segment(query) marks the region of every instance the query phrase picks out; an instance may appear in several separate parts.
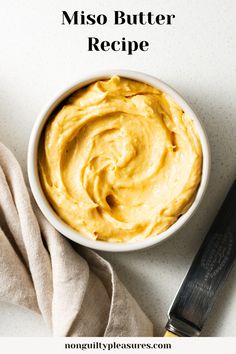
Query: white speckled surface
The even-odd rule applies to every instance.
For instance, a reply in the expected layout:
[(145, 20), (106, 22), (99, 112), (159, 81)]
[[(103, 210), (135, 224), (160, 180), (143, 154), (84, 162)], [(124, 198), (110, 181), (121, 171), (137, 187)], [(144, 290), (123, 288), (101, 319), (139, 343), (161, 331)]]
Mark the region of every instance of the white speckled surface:
[[(168, 0), (153, 1), (129, 0), (109, 1), (109, 8), (104, 6), (104, 1), (99, 0), (81, 1), (71, 0), (69, 6), (67, 1), (59, 0), (30, 2), (26, 0), (9, 0), (2, 3), (3, 15), (0, 23), (1, 37), (0, 76), (0, 140), (13, 150), (26, 172), (26, 154), (29, 135), (36, 116), (41, 108), (58, 90), (79, 78), (81, 74), (88, 73), (97, 69), (121, 68), (138, 70), (155, 75), (177, 89), (188, 101), (203, 121), (209, 136), (212, 152), (212, 171), (209, 188), (201, 207), (190, 222), (178, 235), (155, 248), (140, 252), (125, 254), (104, 254), (112, 263), (120, 277), (154, 323), (156, 335), (162, 335), (168, 308), (186, 272), (232, 181), (235, 177), (236, 167), (236, 73), (235, 69), (236, 51), (235, 35), (236, 27), (234, 16), (236, 6), (234, 0), (225, 0), (223, 6), (220, 1)], [(176, 21), (172, 27), (165, 26), (159, 27), (112, 26), (112, 21), (104, 27), (84, 26), (64, 27), (60, 25), (61, 19), (60, 12), (65, 9), (82, 10), (90, 12), (105, 13), (112, 18), (113, 11), (121, 9), (127, 12), (150, 11), (158, 13), (176, 13)], [(234, 269), (216, 303), (202, 334), (206, 336), (236, 336), (236, 269)], [(50, 335), (40, 316), (8, 304), (0, 303), (0, 336), (43, 336)], [(87, 53), (87, 39), (88, 35), (110, 40), (125, 36), (130, 39), (149, 40), (150, 48), (149, 53), (138, 53), (130, 57), (123, 53)]]

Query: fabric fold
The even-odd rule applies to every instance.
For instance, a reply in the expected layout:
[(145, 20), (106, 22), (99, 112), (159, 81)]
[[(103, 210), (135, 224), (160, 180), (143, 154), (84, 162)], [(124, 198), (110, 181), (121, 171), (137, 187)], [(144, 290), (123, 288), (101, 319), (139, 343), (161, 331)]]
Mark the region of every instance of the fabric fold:
[(93, 251), (71, 242), (58, 233), (48, 222), (42, 214), (30, 196), (25, 184), (21, 168), (13, 155), (5, 146), (0, 143), (0, 300), (22, 306), (41, 314), (54, 336), (153, 336), (152, 324), (137, 304), (135, 300), (119, 280), (110, 263)]

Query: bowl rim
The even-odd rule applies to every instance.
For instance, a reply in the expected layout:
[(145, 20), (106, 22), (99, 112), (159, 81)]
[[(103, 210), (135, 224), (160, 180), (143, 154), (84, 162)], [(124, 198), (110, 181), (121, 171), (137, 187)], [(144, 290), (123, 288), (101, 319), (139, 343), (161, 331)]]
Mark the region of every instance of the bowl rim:
[[(82, 77), (58, 92), (44, 107), (39, 114), (34, 124), (31, 132), (28, 146), (27, 163), (27, 167), (29, 182), (33, 195), (41, 211), (49, 222), (63, 235), (75, 242), (81, 245), (101, 251), (118, 252), (125, 252), (138, 250), (148, 248), (158, 244), (176, 234), (191, 218), (199, 206), (205, 193), (209, 179), (211, 162), (210, 149), (207, 135), (201, 121), (184, 98), (169, 85), (158, 78), (142, 72), (118, 69), (120, 70), (108, 70), (98, 71)], [(109, 78), (114, 75), (143, 82), (155, 87), (168, 94), (194, 121), (200, 140), (202, 148), (203, 160), (201, 181), (195, 198), (189, 209), (172, 225), (165, 231), (157, 235), (141, 240), (124, 243), (114, 243), (103, 241), (90, 239), (84, 236), (64, 222), (55, 212), (49, 203), (42, 189), (38, 172), (38, 147), (41, 134), (46, 122), (55, 108), (75, 91), (95, 81)]]

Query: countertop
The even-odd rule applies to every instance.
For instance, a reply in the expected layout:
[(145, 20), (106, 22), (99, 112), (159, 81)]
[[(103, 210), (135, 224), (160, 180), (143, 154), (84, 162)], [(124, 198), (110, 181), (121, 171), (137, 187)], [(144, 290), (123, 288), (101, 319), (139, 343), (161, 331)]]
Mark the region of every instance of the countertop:
[[(154, 324), (155, 334), (161, 336), (166, 322), (166, 314), (178, 288), (192, 261), (230, 185), (235, 177), (236, 167), (236, 74), (235, 70), (236, 52), (235, 34), (236, 26), (234, 15), (236, 8), (234, 0), (217, 1), (171, 0), (150, 1), (132, 0), (109, 1), (106, 6), (103, 0), (73, 1), (68, 2), (60, 0), (47, 1), (7, 0), (2, 5), (2, 16), (0, 24), (1, 39), (0, 72), (0, 140), (8, 146), (16, 155), (26, 175), (26, 153), (30, 132), (37, 115), (45, 103), (62, 88), (75, 81), (85, 74), (100, 69), (129, 69), (141, 71), (155, 76), (167, 82), (183, 95), (202, 120), (208, 134), (212, 153), (212, 168), (209, 186), (201, 206), (188, 224), (177, 234), (167, 241), (151, 249), (127, 254), (113, 254), (103, 253), (104, 257), (111, 261), (119, 276)], [(217, 300), (202, 333), (203, 336), (236, 336), (236, 268), (234, 268)], [(4, 303), (0, 303), (0, 336), (50, 336), (49, 332), (40, 316), (23, 309)], [(113, 26), (112, 21), (114, 10), (122, 10), (128, 13), (146, 12), (175, 14), (176, 18), (172, 26), (129, 26)], [(87, 52), (87, 36), (95, 36), (105, 40), (118, 40), (123, 36), (130, 40), (147, 40), (150, 44), (149, 52), (137, 52), (132, 55), (120, 52)], [(61, 10), (83, 10), (88, 13), (105, 13), (109, 18), (109, 23), (104, 26), (61, 26)]]

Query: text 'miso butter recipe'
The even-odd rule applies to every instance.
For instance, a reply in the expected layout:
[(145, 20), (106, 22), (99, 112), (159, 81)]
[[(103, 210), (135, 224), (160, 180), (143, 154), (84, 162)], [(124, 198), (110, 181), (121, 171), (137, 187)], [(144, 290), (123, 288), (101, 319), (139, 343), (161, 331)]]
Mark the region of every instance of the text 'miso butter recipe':
[(68, 98), (63, 107), (50, 118), (41, 137), (39, 148), (39, 170), (42, 187), (49, 201), (58, 215), (70, 226), (89, 238), (112, 242), (127, 242), (154, 236), (168, 229), (192, 204), (201, 179), (202, 167), (202, 153), (201, 144), (192, 119), (166, 94), (144, 83), (114, 76), (109, 79), (98, 81), (78, 90)]

